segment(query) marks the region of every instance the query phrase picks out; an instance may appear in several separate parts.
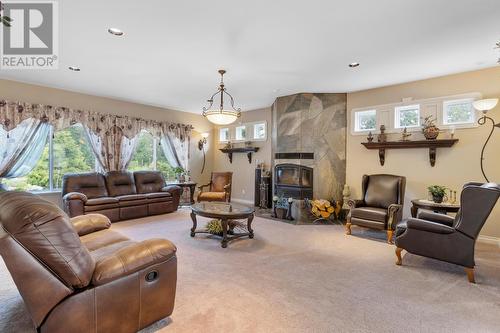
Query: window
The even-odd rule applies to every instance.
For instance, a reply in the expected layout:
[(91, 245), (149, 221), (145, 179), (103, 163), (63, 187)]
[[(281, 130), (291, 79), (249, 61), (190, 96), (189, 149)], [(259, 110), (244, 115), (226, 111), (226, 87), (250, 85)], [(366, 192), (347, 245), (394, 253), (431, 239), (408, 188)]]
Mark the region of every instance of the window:
[(42, 191), (58, 189), (62, 188), (62, 179), (65, 173), (75, 173), (90, 172), (95, 170), (95, 159), (89, 144), (87, 143), (83, 127), (79, 124), (56, 132), (48, 138), (47, 143), (41, 156), (34, 168), (27, 176), (3, 180), (3, 183), (11, 190), (36, 191)]
[(226, 142), (230, 140), (229, 132), (229, 128), (221, 128), (219, 131), (219, 141), (224, 142)]
[(449, 125), (456, 124), (469, 124), (475, 122), (475, 113), (472, 104), (473, 99), (462, 99), (460, 100), (452, 100), (443, 102), (443, 124)]
[(95, 158), (85, 136), (84, 130), (82, 125), (78, 124), (60, 131), (56, 132), (52, 141), (53, 153), (53, 174), (52, 179), (53, 189), (58, 189), (62, 188), (62, 181), (64, 174), (71, 173), (81, 173), (95, 171)]
[(355, 113), (355, 132), (374, 130), (376, 129), (376, 110), (369, 110), (365, 111), (359, 111)]
[(403, 106), (395, 108), (395, 128), (416, 127), (420, 126), (420, 104), (415, 105)]
[(128, 171), (151, 170), (157, 170), (163, 173), (166, 180), (173, 180), (175, 176), (174, 171), (165, 156), (162, 148), (159, 143), (158, 139), (154, 138), (148, 131), (142, 131), (137, 139), (136, 147), (128, 167)]
[(265, 122), (263, 123), (255, 123), (253, 127), (253, 139), (258, 140), (265, 140), (266, 138), (266, 124)]
[(154, 141), (153, 137), (150, 133), (146, 131), (142, 131), (139, 135), (137, 139), (136, 147), (131, 160), (127, 169), (131, 171), (146, 170), (155, 170), (155, 162), (156, 164), (154, 153)]
[(237, 126), (236, 129), (236, 134), (235, 139), (238, 140), (246, 140), (246, 126), (244, 125), (240, 126)]

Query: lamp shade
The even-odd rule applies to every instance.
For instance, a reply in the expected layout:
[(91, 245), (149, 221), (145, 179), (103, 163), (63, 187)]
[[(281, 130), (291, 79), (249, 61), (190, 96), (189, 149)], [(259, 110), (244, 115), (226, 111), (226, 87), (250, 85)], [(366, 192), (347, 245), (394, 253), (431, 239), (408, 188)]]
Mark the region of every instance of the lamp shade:
[(210, 135), (209, 134), (208, 132), (204, 132), (202, 133), (201, 134), (202, 138), (206, 138)]
[(224, 111), (222, 112), (218, 110), (209, 110), (204, 114), (207, 119), (214, 124), (219, 125), (228, 125), (236, 121), (238, 117), (238, 113), (230, 111)]
[(490, 99), (486, 99), (478, 100), (473, 102), (473, 107), (477, 110), (481, 111), (485, 113), (490, 110), (494, 108), (497, 104), (498, 103), (498, 99), (496, 98), (492, 98)]

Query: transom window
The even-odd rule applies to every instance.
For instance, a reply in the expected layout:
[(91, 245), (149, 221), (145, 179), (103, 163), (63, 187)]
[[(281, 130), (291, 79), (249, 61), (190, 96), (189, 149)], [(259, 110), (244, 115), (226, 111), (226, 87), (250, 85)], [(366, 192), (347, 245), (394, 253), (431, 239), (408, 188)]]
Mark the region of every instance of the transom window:
[(221, 128), (219, 131), (219, 141), (224, 142), (226, 142), (230, 140), (229, 132), (229, 128)]
[(400, 106), (395, 108), (395, 128), (401, 128), (408, 127), (408, 128), (420, 126), (420, 104), (414, 104), (416, 105)]
[(357, 111), (355, 114), (355, 130), (356, 132), (365, 131), (375, 130), (376, 128), (376, 110), (367, 110), (365, 111)]
[(460, 100), (452, 100), (443, 102), (443, 124), (449, 125), (456, 124), (469, 124), (475, 122), (475, 112), (472, 105), (473, 99), (462, 99)]

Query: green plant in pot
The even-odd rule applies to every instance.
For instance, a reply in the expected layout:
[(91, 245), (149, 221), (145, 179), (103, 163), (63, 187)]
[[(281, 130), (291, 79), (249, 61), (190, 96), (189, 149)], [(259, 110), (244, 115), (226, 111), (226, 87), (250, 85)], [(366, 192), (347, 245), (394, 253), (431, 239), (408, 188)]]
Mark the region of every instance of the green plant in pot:
[(182, 182), (184, 181), (184, 177), (183, 172), (184, 174), (184, 169), (181, 167), (175, 167), (174, 169), (174, 173), (178, 182)]
[(443, 201), (443, 199), (446, 193), (446, 187), (438, 185), (430, 185), (432, 186), (428, 186), (428, 190), (431, 194), (434, 202), (437, 203), (442, 203)]

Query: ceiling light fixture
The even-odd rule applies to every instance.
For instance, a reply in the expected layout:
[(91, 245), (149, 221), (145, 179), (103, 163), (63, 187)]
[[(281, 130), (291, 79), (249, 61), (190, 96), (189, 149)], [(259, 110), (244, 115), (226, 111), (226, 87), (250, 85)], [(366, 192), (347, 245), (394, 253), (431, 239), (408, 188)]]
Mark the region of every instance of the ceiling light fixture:
[[(227, 92), (223, 80), (223, 75), (227, 72), (222, 69), (218, 71), (221, 76), (220, 84), (217, 92), (212, 95), (207, 101), (210, 104), (206, 107), (203, 107), (203, 111), (202, 115), (208, 119), (211, 122), (217, 125), (227, 125), (232, 123), (238, 119), (241, 115), (241, 108), (236, 109), (234, 106), (234, 100), (232, 96)], [(224, 95), (226, 95), (229, 97), (230, 105), (231, 109), (224, 109)], [(220, 93), (220, 106), (212, 108), (214, 102), (214, 98)]]
[(68, 68), (69, 70), (77, 72), (81, 71), (81, 69), (79, 67), (75, 66), (69, 66)]
[(354, 68), (359, 66), (360, 64), (357, 62), (353, 62), (348, 65), (350, 68)]
[(121, 30), (117, 28), (109, 28), (108, 31), (110, 34), (117, 36), (123, 36), (124, 34), (125, 33)]

